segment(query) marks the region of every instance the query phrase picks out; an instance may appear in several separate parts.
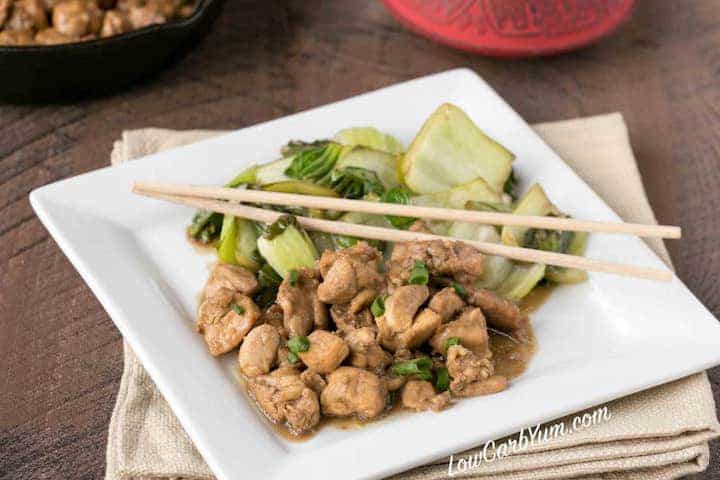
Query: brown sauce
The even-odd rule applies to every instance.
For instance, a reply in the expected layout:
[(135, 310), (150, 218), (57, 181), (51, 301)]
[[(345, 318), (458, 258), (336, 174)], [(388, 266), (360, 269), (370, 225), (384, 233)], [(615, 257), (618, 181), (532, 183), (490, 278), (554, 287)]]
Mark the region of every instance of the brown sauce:
[[(495, 364), (495, 372), (510, 379), (519, 377), (526, 369), (537, 347), (530, 320), (517, 330), (511, 333), (507, 333), (494, 330), (490, 330), (490, 346)], [(296, 434), (287, 428), (285, 424), (270, 423), (279, 436), (289, 441), (296, 442), (302, 442), (308, 440), (314, 436), (316, 432), (324, 428), (331, 427), (342, 430), (352, 430), (360, 428), (371, 422), (364, 422), (354, 417), (332, 417), (322, 416), (319, 423), (312, 431)], [(555, 286), (550, 284), (536, 287), (520, 304), (521, 311), (528, 315), (540, 308), (554, 290)], [(383, 416), (372, 421), (376, 422), (395, 414), (407, 411), (396, 400)], [(238, 376), (244, 392), (247, 398), (257, 409), (264, 416), (261, 410), (247, 392), (245, 380), (238, 370)]]

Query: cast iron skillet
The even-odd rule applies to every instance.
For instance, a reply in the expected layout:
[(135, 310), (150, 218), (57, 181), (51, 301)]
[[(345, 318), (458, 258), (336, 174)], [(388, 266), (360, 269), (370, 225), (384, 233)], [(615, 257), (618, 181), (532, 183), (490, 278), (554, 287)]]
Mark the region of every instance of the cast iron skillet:
[(0, 47), (0, 101), (13, 102), (64, 102), (85, 96), (103, 94), (115, 91), (143, 77), (155, 72), (180, 57), (207, 32), (211, 24), (219, 13), (223, 0), (203, 0), (193, 15), (188, 18), (151, 26), (116, 36), (84, 42), (51, 46)]

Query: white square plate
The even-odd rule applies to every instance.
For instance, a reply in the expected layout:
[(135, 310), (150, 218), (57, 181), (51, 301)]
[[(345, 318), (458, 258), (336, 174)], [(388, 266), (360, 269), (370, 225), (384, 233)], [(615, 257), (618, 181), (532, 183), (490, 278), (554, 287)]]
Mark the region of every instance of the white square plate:
[[(30, 195), (36, 213), (95, 294), (145, 366), (213, 471), (223, 480), (245, 476), (268, 478), (334, 478), (373, 478), (388, 475), (561, 416), (700, 371), (720, 362), (720, 325), (678, 279), (664, 284), (593, 273), (587, 283), (559, 288), (532, 318), (539, 348), (527, 372), (497, 395), (464, 400), (444, 412), (394, 416), (353, 431), (325, 428), (307, 442), (290, 442), (278, 436), (242, 394), (234, 373), (235, 355), (227, 355), (220, 361), (208, 354), (202, 338), (193, 331), (197, 295), (207, 277), (212, 256), (199, 254), (186, 240), (183, 233), (192, 213), (189, 209), (130, 194), (134, 180), (205, 184), (221, 184), (248, 165), (273, 160), (287, 140), (327, 138), (344, 126), (373, 125), (408, 143), (432, 111), (444, 101), (458, 104), (488, 133), (518, 155), (515, 166), (525, 185), (539, 181), (561, 209), (579, 218), (616, 221), (620, 218), (581, 180), (485, 82), (469, 70), (460, 69), (418, 79), (111, 168), (107, 168), (42, 187)], [(587, 256), (654, 267), (664, 265), (639, 239), (622, 236), (593, 235), (589, 242)]]

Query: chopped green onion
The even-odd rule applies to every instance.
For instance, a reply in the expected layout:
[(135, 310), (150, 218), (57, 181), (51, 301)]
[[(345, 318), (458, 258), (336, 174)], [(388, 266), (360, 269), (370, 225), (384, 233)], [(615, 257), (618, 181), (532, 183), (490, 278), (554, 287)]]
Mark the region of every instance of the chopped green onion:
[(432, 380), (432, 374), (431, 368), (432, 364), (432, 360), (427, 357), (423, 357), (410, 360), (395, 363), (392, 367), (391, 370), (394, 375), (401, 376), (416, 376), (421, 379), (426, 380)]
[(436, 388), (440, 391), (445, 391), (449, 389), (450, 383), (450, 376), (447, 368), (441, 367), (436, 370), (436, 379), (435, 384)]
[[(380, 201), (386, 203), (391, 203), (407, 205), (410, 204), (410, 191), (405, 188), (400, 187), (396, 187), (386, 191), (381, 197)], [(408, 229), (417, 220), (414, 218), (387, 215), (386, 217), (393, 227), (400, 229)]]
[(415, 259), (414, 265), (411, 271), (409, 279), (409, 284), (420, 285), (427, 285), (429, 281), (429, 274), (427, 266), (424, 262)]
[(275, 287), (279, 286), (282, 281), (282, 277), (267, 263), (258, 271), (258, 281), (261, 287)]
[(300, 360), (298, 355), (295, 353), (291, 351), (289, 351), (287, 357), (288, 361), (294, 364), (295, 363), (296, 363)]
[(291, 286), (295, 286), (297, 285), (298, 279), (299, 274), (297, 269), (293, 269), (289, 271), (289, 274), (288, 279)]
[(460, 297), (464, 300), (468, 299), (467, 298), (467, 292), (465, 288), (465, 287), (458, 283), (453, 282), (451, 285), (459, 297)]
[(233, 302), (231, 307), (234, 312), (239, 315), (241, 315), (245, 313), (245, 308)]
[(309, 350), (310, 344), (308, 338), (304, 336), (296, 336), (290, 338), (287, 343), (289, 350), (293, 353), (305, 352)]
[(383, 315), (385, 311), (385, 307), (384, 298), (381, 296), (376, 297), (371, 306), (371, 312), (375, 318), (379, 317)]
[(446, 340), (444, 347), (444, 350), (446, 354), (451, 346), (458, 345), (460, 345), (460, 341), (459, 337), (451, 337)]

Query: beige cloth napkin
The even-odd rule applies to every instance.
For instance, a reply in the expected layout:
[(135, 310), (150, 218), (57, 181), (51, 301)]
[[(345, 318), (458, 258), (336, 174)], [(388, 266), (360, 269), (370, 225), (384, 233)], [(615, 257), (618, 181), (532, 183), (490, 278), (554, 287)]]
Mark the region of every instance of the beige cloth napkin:
[[(491, 463), (485, 462), (462, 478), (474, 478), (512, 480), (531, 480), (569, 478), (619, 480), (669, 479), (704, 470), (709, 462), (708, 441), (720, 435), (713, 397), (706, 374), (702, 373), (612, 402), (608, 406), (612, 420)], [(109, 429), (106, 480), (183, 478), (212, 479), (213, 475), (130, 348), (125, 344), (124, 372)], [(652, 223), (656, 220), (646, 197), (622, 116), (615, 114), (536, 125), (535, 129), (576, 172), (627, 221)], [(146, 129), (124, 132), (122, 139), (116, 142), (112, 154), (112, 163), (116, 164), (158, 151), (189, 143), (218, 134), (218, 132)], [(394, 478), (405, 480), (430, 480), (447, 478), (447, 459), (400, 474)], [(670, 260), (662, 240), (648, 240), (651, 248), (670, 266)]]

